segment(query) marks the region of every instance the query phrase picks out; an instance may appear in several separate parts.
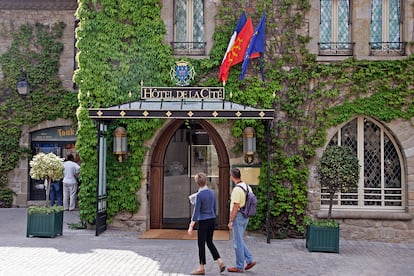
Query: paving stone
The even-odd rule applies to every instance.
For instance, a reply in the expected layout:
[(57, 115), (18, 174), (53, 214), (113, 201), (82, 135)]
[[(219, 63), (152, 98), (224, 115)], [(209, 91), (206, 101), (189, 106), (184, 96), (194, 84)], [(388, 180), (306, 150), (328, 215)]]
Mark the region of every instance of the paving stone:
[[(131, 275), (144, 276), (163, 275), (176, 276), (188, 275), (198, 264), (198, 253), (196, 240), (179, 241), (175, 240), (157, 240), (139, 239), (137, 233), (108, 230), (96, 238), (94, 230), (83, 229), (79, 230), (68, 229), (67, 222), (76, 223), (80, 221), (77, 212), (65, 213), (63, 235), (52, 238), (26, 237), (26, 208), (21, 208), (0, 209), (0, 276), (37, 276), (43, 275), (104, 276)], [(246, 240), (258, 264), (252, 269), (243, 274), (245, 275), (317, 276), (323, 275), (332, 276), (365, 275), (369, 276), (392, 275), (413, 275), (414, 267), (414, 243), (387, 243), (352, 240), (340, 240), (340, 254), (330, 253), (308, 252), (303, 239), (272, 240), (268, 244), (265, 236), (249, 235)], [(227, 267), (235, 265), (234, 251), (231, 241), (214, 241)], [(218, 267), (207, 250), (206, 275), (218, 275)], [(244, 275), (225, 271), (224, 275)]]

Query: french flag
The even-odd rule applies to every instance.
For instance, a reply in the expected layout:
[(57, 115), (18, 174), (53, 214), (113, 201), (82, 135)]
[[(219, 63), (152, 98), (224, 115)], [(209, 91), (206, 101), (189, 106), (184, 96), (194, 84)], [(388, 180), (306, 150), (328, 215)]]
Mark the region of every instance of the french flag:
[(248, 46), (254, 30), (251, 18), (247, 19), (244, 11), (238, 22), (234, 32), (230, 40), (227, 50), (220, 67), (219, 80), (224, 86), (228, 78), (230, 67), (239, 63), (243, 61), (244, 55)]

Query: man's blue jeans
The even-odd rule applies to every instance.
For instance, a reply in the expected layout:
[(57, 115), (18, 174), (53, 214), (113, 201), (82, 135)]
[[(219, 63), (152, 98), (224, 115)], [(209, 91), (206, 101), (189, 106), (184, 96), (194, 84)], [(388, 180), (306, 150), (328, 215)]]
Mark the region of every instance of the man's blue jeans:
[[(61, 185), (60, 181), (54, 181), (56, 182), (51, 182), (50, 187), (50, 205), (52, 206), (56, 204), (58, 205), (61, 206), (63, 205), (62, 200)], [(55, 202), (56, 200), (56, 203)]]
[(250, 252), (244, 241), (244, 235), (249, 219), (250, 218), (244, 218), (242, 214), (238, 212), (233, 222), (233, 226), (232, 230), (233, 234), (233, 244), (235, 249), (236, 261), (236, 267), (243, 270), (245, 262), (248, 263), (252, 262), (253, 260), (252, 254)]

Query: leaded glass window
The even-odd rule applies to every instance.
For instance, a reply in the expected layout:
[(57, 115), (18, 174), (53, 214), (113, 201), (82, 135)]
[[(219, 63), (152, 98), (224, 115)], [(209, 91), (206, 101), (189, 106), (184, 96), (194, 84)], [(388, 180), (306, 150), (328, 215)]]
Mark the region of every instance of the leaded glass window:
[[(389, 132), (382, 126), (378, 123), (370, 119), (362, 117), (358, 117), (349, 122), (339, 129), (331, 139), (328, 145), (340, 145), (350, 147), (355, 153), (360, 161), (361, 167), (359, 186), (355, 190), (341, 191), (335, 194), (334, 203), (335, 208), (343, 209), (344, 208), (385, 209), (400, 210), (404, 208), (404, 199), (402, 157), (395, 142)], [(321, 205), (327, 207), (329, 196), (324, 187), (321, 187)]]
[(204, 48), (204, 9), (203, 0), (175, 0), (175, 4), (174, 9), (175, 9), (174, 28), (174, 48), (183, 49), (200, 49)]
[(371, 0), (371, 23), (370, 44), (372, 49), (399, 49), (401, 46), (401, 36), (400, 32), (401, 26), (400, 27), (401, 5), (400, 0)]
[(350, 15), (350, 7), (349, 0), (320, 0), (320, 50), (336, 48), (334, 49), (347, 49), (351, 47), (350, 40)]

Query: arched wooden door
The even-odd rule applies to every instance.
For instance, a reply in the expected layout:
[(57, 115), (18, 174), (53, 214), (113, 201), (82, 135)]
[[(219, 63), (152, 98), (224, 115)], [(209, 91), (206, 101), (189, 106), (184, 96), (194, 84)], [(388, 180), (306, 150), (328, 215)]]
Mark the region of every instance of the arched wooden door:
[[(177, 131), (183, 128), (185, 120), (174, 120), (167, 126), (163, 132), (159, 134), (159, 138), (152, 154), (151, 161), (151, 166), (149, 190), (150, 194), (150, 228), (154, 229), (171, 228), (175, 225), (166, 220), (164, 212), (170, 210), (163, 207), (166, 203), (165, 188), (168, 183), (165, 183), (165, 174), (170, 170), (166, 166), (165, 161), (168, 157), (167, 152), (172, 138), (176, 139)], [(228, 203), (230, 186), (229, 185), (229, 157), (224, 143), (217, 131), (205, 120), (198, 120), (193, 122), (196, 125), (202, 130), (207, 133), (209, 139), (214, 147), (217, 158), (217, 168), (214, 168), (218, 174), (217, 184), (218, 202), (218, 213), (217, 229), (226, 229), (229, 215), (229, 208)], [(193, 143), (189, 137), (189, 147), (190, 151)], [(191, 181), (191, 172), (188, 179)], [(180, 198), (176, 200), (182, 200), (182, 193)], [(191, 171), (191, 167), (186, 169)], [(187, 197), (190, 193), (184, 195)], [(169, 204), (170, 200), (167, 199)]]

